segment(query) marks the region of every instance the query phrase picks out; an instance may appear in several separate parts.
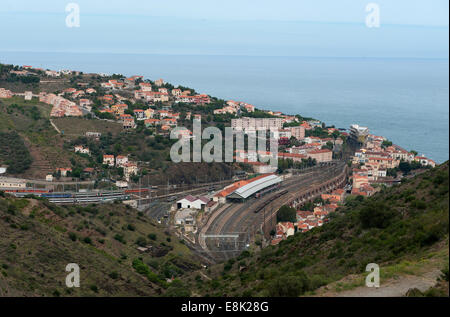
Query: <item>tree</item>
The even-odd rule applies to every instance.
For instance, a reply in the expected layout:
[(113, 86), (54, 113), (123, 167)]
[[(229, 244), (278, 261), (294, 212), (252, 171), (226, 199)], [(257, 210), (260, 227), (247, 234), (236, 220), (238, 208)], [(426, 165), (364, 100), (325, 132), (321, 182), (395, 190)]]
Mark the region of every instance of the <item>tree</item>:
[(382, 147), (385, 148), (391, 146), (392, 146), (393, 143), (392, 142), (388, 140), (384, 140), (382, 143)]
[(295, 222), (296, 220), (296, 210), (293, 208), (286, 205), (284, 205), (278, 210), (277, 215), (277, 221), (280, 222)]
[(400, 163), (398, 167), (400, 170), (401, 171), (402, 171), (404, 175), (407, 175), (411, 170), (411, 165), (407, 162), (403, 162), (405, 161), (401, 162)]

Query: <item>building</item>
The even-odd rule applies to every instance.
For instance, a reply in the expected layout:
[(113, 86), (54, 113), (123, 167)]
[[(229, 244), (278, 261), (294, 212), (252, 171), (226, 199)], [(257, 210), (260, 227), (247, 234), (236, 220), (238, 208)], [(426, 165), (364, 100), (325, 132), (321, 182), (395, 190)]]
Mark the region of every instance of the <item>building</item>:
[(114, 159), (114, 155), (103, 155), (103, 164), (113, 167), (111, 166), (114, 166), (115, 161)]
[(242, 131), (242, 130), (246, 131), (248, 130), (252, 131), (259, 130), (281, 130), (283, 126), (283, 118), (254, 118), (245, 117), (238, 119), (231, 119), (231, 127), (235, 130)]
[(0, 88), (0, 98), (12, 98), (14, 94), (9, 90), (3, 89), (5, 88)]
[(301, 126), (296, 126), (294, 127), (290, 127), (290, 129), (292, 136), (298, 140), (301, 140), (305, 138), (305, 127)]
[(242, 201), (252, 196), (261, 191), (266, 191), (278, 188), (282, 180), (281, 178), (273, 174), (267, 175), (262, 175), (245, 183), (243, 186), (240, 186), (230, 194), (227, 195), (227, 199), (234, 200), (238, 200)]
[(70, 168), (57, 168), (56, 171), (58, 174), (59, 172), (62, 177), (67, 177), (69, 172), (70, 174), (72, 171), (72, 169)]
[(32, 96), (33, 97), (32, 91), (25, 91), (24, 95), (24, 99), (27, 100), (32, 100)]
[(350, 138), (359, 143), (365, 143), (369, 134), (369, 128), (367, 127), (360, 126), (357, 124), (352, 124), (350, 127)]
[(24, 180), (14, 178), (10, 178), (0, 177), (0, 188), (6, 189), (17, 188), (26, 188), (26, 181)]
[(116, 158), (116, 166), (119, 167), (124, 167), (128, 162), (128, 158), (127, 156), (119, 155)]
[(295, 162), (302, 162), (302, 160), (307, 159), (307, 156), (303, 154), (289, 153), (280, 153), (282, 152), (278, 153), (278, 158), (283, 159), (290, 159), (294, 161)]
[(123, 128), (126, 129), (132, 129), (136, 128), (136, 124), (133, 118), (127, 118), (123, 119)]
[(201, 197), (196, 197), (189, 195), (184, 198), (178, 201), (177, 202), (177, 208), (180, 209), (180, 208), (195, 209), (201, 210), (202, 209), (207, 205), (210, 200), (208, 198), (200, 196)]
[(75, 153), (78, 153), (90, 155), (90, 152), (89, 148), (84, 147), (80, 145), (79, 146), (75, 146), (74, 149)]
[(128, 188), (128, 182), (124, 181), (122, 181), (118, 180), (119, 181), (116, 181), (115, 185), (117, 186), (115, 187), (122, 188)]
[(144, 123), (147, 128), (149, 127), (153, 127), (161, 124), (161, 120), (157, 119), (146, 119), (144, 122)]
[(164, 85), (165, 83), (163, 79), (159, 79), (154, 82), (156, 86), (160, 87)]
[(172, 93), (173, 96), (181, 96), (182, 92), (180, 89), (172, 89), (171, 93)]
[(289, 222), (281, 222), (277, 224), (276, 229), (276, 238), (284, 238), (284, 239), (295, 234), (295, 228), (293, 223)]
[(178, 225), (195, 224), (195, 214), (199, 211), (194, 209), (187, 208), (185, 209), (181, 209), (177, 211), (174, 218), (175, 222), (176, 225)]
[(145, 111), (141, 109), (136, 109), (133, 111), (135, 116), (137, 120), (145, 120), (147, 118), (146, 115)]
[(136, 163), (134, 162), (128, 162), (123, 165), (124, 171), (124, 175), (126, 180), (129, 181), (132, 175), (136, 175), (138, 172), (138, 168)]
[(326, 162), (332, 161), (332, 151), (328, 149), (317, 149), (319, 150), (314, 150), (307, 152), (306, 156), (316, 160), (317, 163)]

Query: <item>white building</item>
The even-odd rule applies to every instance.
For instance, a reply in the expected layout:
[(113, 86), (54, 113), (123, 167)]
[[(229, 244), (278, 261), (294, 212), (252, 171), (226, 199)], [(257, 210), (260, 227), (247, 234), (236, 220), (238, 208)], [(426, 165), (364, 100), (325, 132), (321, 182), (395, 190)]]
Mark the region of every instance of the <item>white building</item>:
[(86, 148), (82, 146), (75, 146), (74, 150), (76, 154), (77, 153), (85, 154), (89, 155), (90, 153), (90, 152), (89, 148)]
[(180, 210), (180, 208), (193, 209), (197, 209), (199, 210), (204, 208), (209, 201), (209, 199), (205, 197), (195, 197), (190, 195), (178, 201), (177, 202), (177, 206)]

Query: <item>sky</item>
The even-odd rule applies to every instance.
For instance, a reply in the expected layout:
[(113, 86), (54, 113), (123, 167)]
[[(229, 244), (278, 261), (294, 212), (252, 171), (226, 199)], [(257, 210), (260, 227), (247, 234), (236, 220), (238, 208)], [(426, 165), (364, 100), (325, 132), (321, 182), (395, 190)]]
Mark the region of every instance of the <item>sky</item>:
[[(24, 0), (2, 0), (0, 8), (0, 28), (2, 32), (0, 51), (10, 51), (101, 53), (183, 54), (201, 55), (302, 56), (448, 58), (448, 18), (449, 0), (276, 0), (168, 0), (164, 1), (120, 0), (42, 0), (38, 1)], [(80, 9), (80, 28), (68, 28), (65, 22), (67, 15), (64, 8), (71, 2), (78, 4)], [(380, 28), (368, 28), (365, 23), (367, 15), (366, 6), (372, 2), (379, 6)]]
[(73, 1), (59, 0), (42, 0), (38, 1), (28, 0), (2, 0), (1, 12), (50, 12), (57, 13), (62, 11), (67, 3), (73, 2), (79, 4), (83, 13), (88, 14), (121, 15), (138, 15), (215, 20), (257, 20), (290, 21), (351, 22), (356, 23), (364, 20), (365, 10), (366, 5), (371, 2), (378, 4), (382, 12), (384, 24), (404, 24), (448, 26), (449, 1), (445, 0), (378, 0), (374, 1), (360, 0), (268, 0), (192, 0), (188, 1), (182, 0), (151, 1), (133, 0), (77, 0)]

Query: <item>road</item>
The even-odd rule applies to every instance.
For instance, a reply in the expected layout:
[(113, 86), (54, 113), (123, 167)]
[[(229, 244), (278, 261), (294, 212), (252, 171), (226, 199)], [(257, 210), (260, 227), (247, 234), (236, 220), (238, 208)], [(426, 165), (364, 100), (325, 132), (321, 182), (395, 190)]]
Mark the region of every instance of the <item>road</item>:
[[(217, 260), (225, 260), (230, 257), (236, 256), (245, 249), (247, 245), (253, 242), (254, 236), (260, 230), (265, 218), (274, 213), (287, 201), (295, 196), (295, 193), (303, 189), (323, 183), (339, 173), (338, 171), (343, 169), (342, 163), (337, 165), (325, 166), (320, 169), (307, 172), (297, 176), (293, 176), (283, 182), (280, 189), (259, 199), (253, 198), (243, 203), (231, 203), (223, 206), (211, 216), (206, 225), (200, 230), (199, 243), (204, 250), (210, 252)], [(284, 190), (288, 190), (288, 194), (280, 197), (267, 204), (265, 208), (259, 213), (254, 212), (257, 208), (269, 200), (278, 193)], [(240, 238), (204, 238), (204, 235), (214, 235), (238, 234)]]

